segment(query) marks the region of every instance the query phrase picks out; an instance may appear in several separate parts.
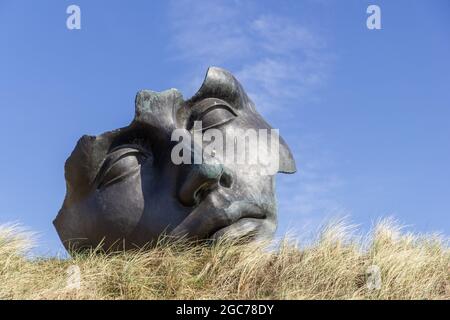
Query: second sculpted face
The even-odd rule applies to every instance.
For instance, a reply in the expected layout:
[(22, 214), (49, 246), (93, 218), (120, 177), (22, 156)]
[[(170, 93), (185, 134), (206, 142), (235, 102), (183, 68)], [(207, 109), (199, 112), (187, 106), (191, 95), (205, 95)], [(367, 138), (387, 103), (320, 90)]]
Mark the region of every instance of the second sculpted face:
[[(172, 141), (173, 130), (183, 129), (194, 136), (194, 123), (201, 121), (202, 130), (215, 129), (220, 131), (226, 140), (239, 130), (254, 129), (272, 129), (270, 125), (261, 117), (237, 80), (228, 72), (220, 68), (210, 67), (202, 86), (193, 97), (185, 101), (179, 91), (173, 89), (159, 93), (144, 90), (137, 93), (135, 118), (129, 126), (96, 136), (82, 136), (66, 163), (65, 172), (67, 191), (63, 205), (54, 222), (57, 231), (66, 248), (77, 249), (96, 246), (103, 241), (104, 247), (136, 248), (153, 242), (163, 234), (200, 239), (216, 239), (226, 235), (235, 238), (250, 236), (257, 239), (273, 236), (277, 222), (274, 174), (261, 174), (257, 164), (248, 165), (229, 162), (211, 161), (174, 164), (172, 151), (179, 141)], [(278, 152), (278, 172), (295, 173), (295, 162), (285, 142), (280, 137)]]

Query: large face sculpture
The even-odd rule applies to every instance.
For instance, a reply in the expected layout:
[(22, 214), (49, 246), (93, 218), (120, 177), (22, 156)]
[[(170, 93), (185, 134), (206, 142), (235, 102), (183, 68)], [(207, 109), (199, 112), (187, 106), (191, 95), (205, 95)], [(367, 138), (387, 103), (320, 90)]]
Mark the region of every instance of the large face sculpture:
[[(199, 239), (217, 239), (226, 235), (230, 237), (247, 237), (258, 239), (272, 236), (276, 228), (276, 204), (273, 174), (261, 174), (257, 164), (236, 164), (232, 162), (214, 161), (176, 163), (173, 159), (173, 151), (180, 141), (173, 141), (174, 130), (184, 129), (188, 135), (194, 135), (195, 130), (194, 123), (202, 122), (201, 131), (211, 129), (223, 134), (225, 140), (240, 129), (271, 130), (271, 126), (261, 117), (237, 80), (228, 71), (211, 66), (199, 91), (186, 102), (179, 91), (172, 89), (160, 93), (144, 90), (137, 93), (135, 104), (135, 117), (129, 126), (96, 136), (82, 136), (65, 165), (67, 192), (63, 205), (54, 222), (57, 231), (66, 248), (77, 249), (96, 246), (102, 242), (105, 248), (118, 247), (128, 249), (142, 246), (153, 242), (163, 234)], [(295, 162), (285, 142), (280, 138), (277, 152), (278, 172), (295, 173)]]

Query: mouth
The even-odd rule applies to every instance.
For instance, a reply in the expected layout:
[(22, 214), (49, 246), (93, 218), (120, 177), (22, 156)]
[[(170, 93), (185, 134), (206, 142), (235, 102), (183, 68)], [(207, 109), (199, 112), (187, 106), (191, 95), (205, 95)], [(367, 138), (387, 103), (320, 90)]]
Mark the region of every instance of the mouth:
[(257, 235), (258, 231), (261, 227), (265, 220), (264, 218), (257, 218), (245, 217), (238, 220), (230, 225), (215, 230), (209, 235), (207, 239), (214, 241), (224, 239), (233, 241), (237, 240), (242, 241), (250, 241)]
[(207, 197), (203, 199), (193, 211), (176, 227), (171, 231), (170, 235), (176, 237), (186, 237), (190, 239), (217, 239), (227, 235), (232, 235), (233, 238), (238, 235), (242, 235), (246, 236), (251, 233), (256, 231), (263, 222), (270, 216), (268, 211), (262, 206), (252, 201), (246, 200), (231, 201), (218, 193), (210, 193)]

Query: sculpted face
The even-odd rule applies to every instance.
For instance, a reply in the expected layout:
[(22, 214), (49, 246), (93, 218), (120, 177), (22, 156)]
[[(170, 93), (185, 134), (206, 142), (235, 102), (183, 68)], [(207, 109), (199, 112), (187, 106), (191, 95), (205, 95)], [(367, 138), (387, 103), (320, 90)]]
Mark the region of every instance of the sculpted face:
[[(173, 150), (180, 145), (178, 140), (171, 141), (175, 129), (185, 129), (186, 134), (195, 136), (195, 121), (202, 121), (203, 130), (216, 129), (215, 133), (222, 133), (225, 140), (237, 139), (232, 135), (241, 130), (273, 129), (259, 114), (239, 83), (229, 72), (211, 66), (200, 89), (191, 99), (185, 101), (179, 91), (172, 89), (160, 93), (144, 90), (137, 93), (135, 104), (135, 118), (129, 126), (95, 136), (82, 136), (65, 165), (67, 192), (63, 205), (54, 222), (57, 231), (66, 248), (77, 249), (97, 246), (102, 240), (105, 248), (118, 247), (128, 249), (142, 246), (156, 240), (162, 234), (200, 239), (216, 239), (226, 235), (232, 237), (252, 236), (255, 240), (272, 236), (276, 228), (276, 208), (274, 174), (261, 174), (260, 164), (237, 164), (210, 159), (199, 163), (173, 163)], [(295, 173), (295, 163), (285, 142), (280, 137), (277, 155), (278, 172)], [(268, 152), (267, 162), (275, 158)]]

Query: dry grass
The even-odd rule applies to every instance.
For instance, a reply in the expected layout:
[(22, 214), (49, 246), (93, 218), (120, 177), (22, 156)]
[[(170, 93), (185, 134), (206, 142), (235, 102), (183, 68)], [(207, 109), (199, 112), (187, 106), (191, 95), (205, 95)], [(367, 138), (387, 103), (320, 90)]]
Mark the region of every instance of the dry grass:
[[(324, 228), (313, 244), (301, 247), (289, 241), (282, 241), (276, 248), (268, 249), (266, 244), (243, 244), (224, 242), (211, 246), (180, 243), (161, 243), (155, 248), (128, 253), (123, 252), (106, 254), (95, 251), (82, 254), (75, 254), (69, 259), (46, 258), (30, 259), (24, 255), (30, 246), (29, 235), (12, 225), (0, 227), (0, 299), (450, 299), (450, 252), (447, 240), (431, 235), (402, 234), (396, 224), (388, 219), (377, 224), (369, 237), (352, 237), (352, 230), (342, 221)], [(381, 287), (368, 289), (367, 269), (374, 265), (381, 271)], [(80, 270), (80, 283), (77, 279), (77, 270)]]

